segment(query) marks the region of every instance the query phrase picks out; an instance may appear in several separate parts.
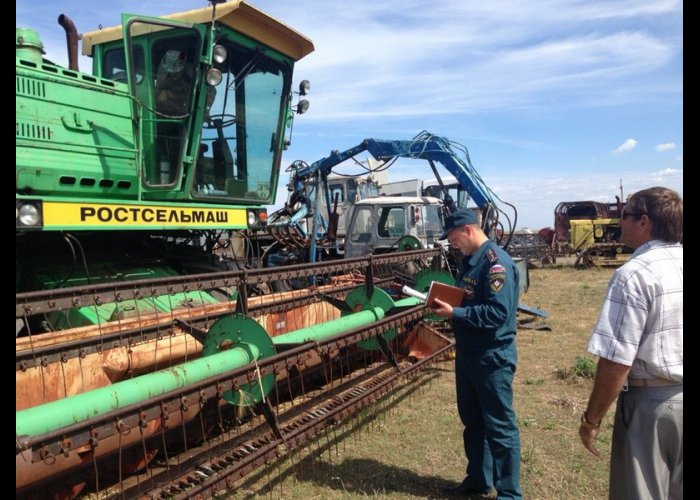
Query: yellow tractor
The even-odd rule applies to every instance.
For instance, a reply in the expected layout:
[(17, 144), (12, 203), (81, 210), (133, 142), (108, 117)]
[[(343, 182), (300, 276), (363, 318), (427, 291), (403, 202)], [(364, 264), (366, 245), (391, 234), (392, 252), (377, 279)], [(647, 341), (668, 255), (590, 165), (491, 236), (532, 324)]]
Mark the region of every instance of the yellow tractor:
[(624, 263), (632, 250), (620, 242), (620, 216), (625, 204), (616, 196), (616, 203), (604, 203), (589, 201), (560, 202), (555, 209), (555, 222), (554, 237), (552, 243), (554, 255), (577, 255), (575, 265), (589, 267), (596, 265), (609, 266), (616, 266)]

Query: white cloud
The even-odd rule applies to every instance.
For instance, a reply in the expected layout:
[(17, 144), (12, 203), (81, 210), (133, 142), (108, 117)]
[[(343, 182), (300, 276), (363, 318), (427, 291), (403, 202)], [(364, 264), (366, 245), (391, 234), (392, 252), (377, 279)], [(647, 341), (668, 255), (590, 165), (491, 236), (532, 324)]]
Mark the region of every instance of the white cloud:
[(446, 0), (435, 1), (427, 11), (417, 0), (358, 1), (350, 11), (343, 2), (326, 2), (323, 9), (300, 7), (311, 0), (267, 5), (280, 19), (286, 19), (315, 42), (316, 51), (297, 64), (297, 74), (313, 81), (313, 112), (305, 119), (316, 124), (346, 120), (468, 115), (486, 111), (536, 109), (559, 110), (652, 101), (661, 95), (681, 93), (683, 87), (670, 85), (664, 79), (648, 77), (678, 57), (677, 41), (663, 33), (648, 29), (642, 24), (612, 21), (675, 13), (681, 8), (678, 0), (652, 0), (639, 4), (633, 0), (616, 0), (597, 2), (572, 2), (568, 0), (496, 0), (480, 3)]
[(639, 142), (634, 139), (630, 138), (631, 139), (628, 139), (611, 153), (617, 155), (630, 151), (635, 148), (638, 143)]
[(674, 149), (676, 147), (675, 143), (671, 142), (670, 143), (666, 143), (658, 144), (655, 148), (657, 152), (661, 152), (668, 151)]
[[(569, 0), (496, 0), (478, 3), (455, 0), (439, 0), (426, 9), (423, 0), (386, 0), (382, 2), (359, 0), (348, 10), (346, 2), (324, 2), (324, 9), (318, 9), (315, 0), (301, 0), (291, 3), (272, 0), (258, 0), (255, 5), (310, 37), (317, 50), (298, 63), (296, 74), (313, 82), (313, 112), (306, 117), (307, 123), (322, 124), (344, 120), (449, 116), (504, 110), (585, 108), (596, 106), (650, 101), (651, 96), (682, 93), (682, 85), (670, 85), (662, 79), (648, 77), (678, 56), (678, 36), (622, 20), (642, 20), (654, 16), (678, 16), (683, 4), (678, 0), (608, 0), (576, 3)], [(65, 35), (55, 23), (56, 18), (18, 1), (16, 21), (35, 20), (40, 13), (53, 28), (41, 31), (48, 57), (65, 64)], [(97, 22), (110, 26), (120, 22), (117, 11), (89, 11), (72, 9), (79, 31), (94, 29)], [(111, 7), (142, 14), (164, 14), (162, 3), (130, 0), (117, 2)], [(172, 0), (166, 12), (198, 7), (198, 0)], [(81, 68), (88, 69), (88, 61), (81, 57)], [(67, 4), (69, 0), (57, 0), (58, 4)]]
[(651, 172), (650, 175), (655, 178), (674, 177), (682, 176), (683, 170), (674, 168), (666, 168), (655, 172)]

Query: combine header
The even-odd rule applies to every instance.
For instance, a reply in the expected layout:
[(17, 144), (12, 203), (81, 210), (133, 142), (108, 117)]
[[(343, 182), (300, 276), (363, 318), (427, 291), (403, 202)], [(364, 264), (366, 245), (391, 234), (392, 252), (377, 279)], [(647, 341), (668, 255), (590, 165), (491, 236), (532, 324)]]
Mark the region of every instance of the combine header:
[[(97, 309), (106, 303), (119, 304), (189, 293), (210, 294), (221, 289), (236, 289), (238, 298), (224, 303), (175, 308), (167, 313), (156, 313), (57, 332), (29, 335), (17, 339), (16, 364), (16, 488), (19, 497), (35, 497), (39, 491), (65, 496), (96, 491), (115, 491), (126, 496), (174, 497), (212, 494), (231, 487), (235, 480), (381, 397), (413, 373), (419, 373), (453, 347), (452, 341), (424, 322), (426, 307), (415, 298), (395, 300), (388, 293), (394, 280), (391, 268), (416, 259), (439, 258), (442, 252), (432, 249), (317, 264), (77, 287), (17, 295), (16, 317), (26, 319), (75, 306)], [(306, 279), (312, 276), (318, 281), (316, 287), (275, 294), (255, 295), (257, 288), (269, 280)]]

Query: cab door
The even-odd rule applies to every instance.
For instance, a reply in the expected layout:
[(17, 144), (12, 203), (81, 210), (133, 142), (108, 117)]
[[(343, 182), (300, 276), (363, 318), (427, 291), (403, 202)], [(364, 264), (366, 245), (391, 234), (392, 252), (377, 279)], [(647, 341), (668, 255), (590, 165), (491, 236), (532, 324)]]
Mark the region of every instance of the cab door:
[[(140, 170), (144, 197), (172, 197), (173, 193), (181, 190), (183, 173), (194, 162), (191, 148), (195, 95), (201, 86), (202, 72), (200, 66), (205, 30), (205, 26), (162, 19), (124, 14), (122, 18), (122, 26), (126, 60), (127, 77), (138, 123), (137, 139), (141, 153)], [(140, 36), (140, 45), (145, 48), (145, 67), (136, 71), (135, 61), (134, 40)]]

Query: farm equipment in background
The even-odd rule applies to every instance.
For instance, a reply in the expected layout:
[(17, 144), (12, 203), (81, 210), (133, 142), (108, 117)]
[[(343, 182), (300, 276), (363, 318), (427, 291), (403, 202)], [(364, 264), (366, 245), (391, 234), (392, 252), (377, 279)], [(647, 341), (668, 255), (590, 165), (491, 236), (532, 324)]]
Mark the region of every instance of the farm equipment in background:
[[(310, 165), (302, 161), (293, 162), (289, 200), (283, 209), (271, 215), (266, 230), (273, 232), (284, 232), (285, 236), (279, 244), (284, 255), (294, 252), (298, 262), (315, 262), (330, 258), (342, 257), (345, 249), (343, 240), (327, 237), (338, 232), (327, 223), (333, 218), (329, 208), (333, 206), (332, 193), (328, 186), (328, 178), (334, 168), (349, 160), (359, 164), (355, 157), (366, 152), (372, 156), (372, 172), (386, 170), (399, 159), (413, 159), (427, 161), (440, 187), (441, 196), (446, 210), (451, 213), (457, 207), (448, 188), (443, 182), (436, 165), (441, 165), (456, 178), (462, 189), (464, 204), (470, 199), (486, 234), (494, 238), (503, 233), (505, 225), (508, 233), (517, 223), (517, 213), (514, 207), (505, 202), (513, 211), (513, 220), (496, 204), (496, 197), (483, 181), (472, 165), (465, 147), (448, 139), (422, 132), (410, 140), (365, 139), (359, 144), (341, 152), (337, 150)], [(424, 221), (417, 212), (411, 216), (412, 225)], [(396, 205), (408, 205), (399, 197), (394, 197)], [(499, 242), (507, 249), (509, 240)], [(296, 242), (293, 249), (289, 244), (290, 239)], [(284, 261), (286, 257), (282, 256), (275, 261)], [(319, 207), (327, 207), (325, 214)], [(402, 235), (393, 236), (397, 241)], [(288, 237), (291, 230), (295, 236)]]
[[(425, 292), (430, 282), (420, 280), (426, 273), (446, 267), (455, 275), (457, 254), (438, 238), (442, 231), (443, 216), (455, 210), (458, 202), (465, 207), (470, 203), (485, 233), (509, 252), (518, 212), (511, 204), (498, 199), (513, 210), (513, 219), (496, 204), (497, 197), (483, 181), (471, 163), (466, 146), (424, 131), (410, 140), (365, 139), (359, 144), (344, 151), (332, 151), (330, 155), (311, 164), (300, 161), (292, 163), (289, 187), (289, 200), (282, 209), (270, 216), (266, 229), (278, 238), (262, 259), (265, 267), (287, 266), (295, 263), (324, 261), (433, 247), (442, 251), (441, 262), (416, 259), (393, 270), (397, 280)], [(338, 218), (330, 211), (332, 195), (328, 180), (334, 168), (349, 160), (362, 165), (355, 157), (367, 151), (373, 157), (366, 159), (372, 175), (386, 170), (399, 159), (426, 160), (435, 176), (435, 182), (422, 182), (420, 186), (441, 197), (417, 196), (383, 196), (366, 198), (351, 205), (350, 218), (346, 220), (347, 233), (344, 239), (338, 238), (336, 228), (328, 222)], [(529, 288), (528, 262), (519, 256), (514, 256), (520, 276), (521, 294)], [(437, 169), (438, 163), (457, 179), (446, 184)], [(539, 316), (547, 316), (546, 312), (522, 305), (521, 310)], [(303, 283), (274, 284), (286, 290), (308, 285)]]
[(553, 262), (554, 258), (551, 246), (547, 242), (546, 237), (540, 231), (536, 232), (524, 229), (516, 231), (512, 234), (510, 239), (509, 254), (514, 257), (518, 257), (523, 259), (532, 267), (540, 267), (545, 264)]
[(625, 204), (616, 196), (616, 203), (604, 203), (589, 201), (560, 202), (555, 209), (555, 226), (551, 238), (552, 251), (555, 256), (577, 255), (575, 265), (589, 267), (596, 265), (603, 266), (617, 266), (624, 263), (632, 250), (620, 242), (620, 217)]

